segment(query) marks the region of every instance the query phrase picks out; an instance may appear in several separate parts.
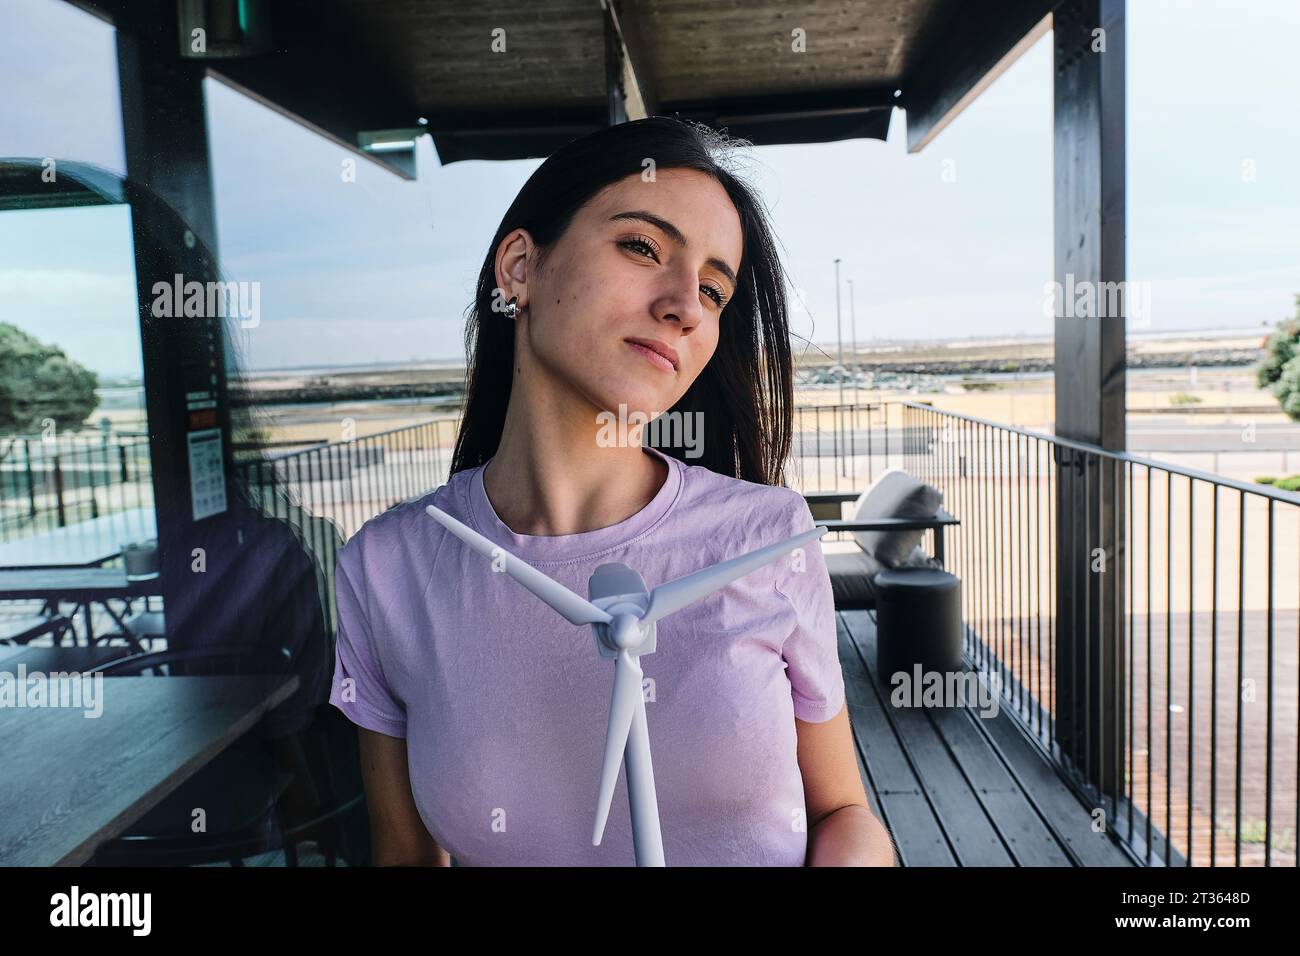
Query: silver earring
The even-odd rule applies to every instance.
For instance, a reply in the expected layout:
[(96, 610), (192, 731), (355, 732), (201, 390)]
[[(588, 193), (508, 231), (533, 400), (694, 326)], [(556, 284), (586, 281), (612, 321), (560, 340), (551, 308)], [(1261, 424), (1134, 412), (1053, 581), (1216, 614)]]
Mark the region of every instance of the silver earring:
[(515, 295), (504, 308), (504, 312), (507, 317), (513, 320), (516, 320), (521, 310), (517, 303), (519, 297)]

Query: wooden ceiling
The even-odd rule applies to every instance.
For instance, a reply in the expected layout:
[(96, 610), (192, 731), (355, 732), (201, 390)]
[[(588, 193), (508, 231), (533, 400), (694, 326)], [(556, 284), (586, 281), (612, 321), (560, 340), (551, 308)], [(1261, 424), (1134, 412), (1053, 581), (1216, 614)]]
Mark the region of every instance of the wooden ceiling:
[[(931, 129), (1059, 0), (613, 0), (569, 0), (272, 0), (273, 54), (208, 62), (208, 69), (268, 104), (354, 145), (359, 131), (411, 127), (424, 117), (443, 163), (470, 158), (503, 159), (545, 155), (569, 139), (610, 123), (609, 63), (626, 58), (650, 112), (699, 119), (761, 145), (886, 136), (893, 106), (908, 108), (910, 139), (914, 108)], [(159, 18), (176, 15), (168, 0), (74, 0), (110, 13), (152, 7)]]
[[(615, 7), (622, 28), (640, 37), (644, 62), (661, 104), (762, 95), (896, 88), (956, 0), (875, 0), (869, 3), (821, 0), (792, 4), (787, 0), (616, 0)], [(461, 0), (316, 0), (307, 6), (315, 22), (298, 21), (306, 33), (332, 21), (389, 66), (408, 102), (423, 110), (603, 104), (605, 95), (603, 13), (599, 0), (514, 0), (510, 2), (465, 3)], [(492, 51), (495, 29), (505, 30), (506, 53)], [(794, 30), (802, 30), (806, 52), (794, 52)]]

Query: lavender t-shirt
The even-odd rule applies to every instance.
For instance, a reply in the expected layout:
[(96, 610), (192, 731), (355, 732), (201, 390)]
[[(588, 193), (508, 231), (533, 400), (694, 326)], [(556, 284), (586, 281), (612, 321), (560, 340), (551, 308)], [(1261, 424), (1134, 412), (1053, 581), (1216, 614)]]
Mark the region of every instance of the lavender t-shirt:
[[(357, 725), (406, 740), (413, 799), (430, 834), (462, 865), (634, 865), (625, 771), (620, 774), (602, 844), (592, 846), (592, 828), (614, 671), (614, 662), (598, 657), (591, 627), (572, 625), (429, 517), (423, 509), (431, 502), (584, 597), (596, 566), (619, 561), (641, 572), (648, 588), (813, 527), (806, 501), (793, 490), (729, 478), (645, 448), (670, 466), (667, 480), (648, 506), (622, 522), (589, 532), (559, 536), (518, 535), (500, 520), (484, 490), (482, 467), (461, 471), (430, 495), (398, 506), (368, 522), (340, 553), (337, 571), (338, 635), (330, 701)], [(640, 657), (661, 828), (667, 865), (803, 865), (808, 846), (794, 719), (822, 723), (839, 713), (845, 701), (830, 580), (819, 545), (815, 541), (657, 623), (657, 652)]]

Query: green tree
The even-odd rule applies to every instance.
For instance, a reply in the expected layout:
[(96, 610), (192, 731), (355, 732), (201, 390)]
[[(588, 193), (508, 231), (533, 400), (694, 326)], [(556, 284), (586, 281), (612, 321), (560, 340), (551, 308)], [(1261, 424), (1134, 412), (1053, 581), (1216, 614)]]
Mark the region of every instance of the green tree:
[(1280, 322), (1265, 344), (1266, 357), (1257, 368), (1257, 384), (1262, 388), (1269, 388), (1278, 400), (1284, 413), (1293, 420), (1300, 421), (1300, 295), (1296, 295), (1296, 316)]
[(98, 405), (96, 374), (68, 358), (60, 348), (42, 343), (36, 338), (8, 323), (0, 323), (0, 433), (33, 433), (40, 430), (45, 419), (52, 419), (58, 428), (75, 428), (81, 426)]

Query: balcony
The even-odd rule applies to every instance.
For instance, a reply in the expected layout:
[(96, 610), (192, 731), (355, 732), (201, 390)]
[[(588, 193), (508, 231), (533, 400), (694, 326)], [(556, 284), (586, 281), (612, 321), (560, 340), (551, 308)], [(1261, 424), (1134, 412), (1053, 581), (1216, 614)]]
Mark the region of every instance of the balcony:
[[(1299, 495), (1121, 454), (909, 402), (799, 407), (788, 482), (803, 492), (865, 488), (885, 467), (901, 467), (943, 491), (945, 507), (962, 522), (946, 531), (946, 567), (961, 579), (965, 669), (991, 697), (949, 708), (893, 706), (889, 683), (875, 672), (875, 612), (843, 609), (837, 616), (841, 659), (861, 773), (873, 807), (894, 836), (902, 865), (1186, 866), (1277, 866), (1295, 862)], [(446, 480), (457, 423), (449, 417), (339, 443), (293, 448), (238, 463), (243, 482), (265, 512), (292, 522), (331, 583), (338, 546), (371, 517), (405, 499), (423, 495)], [(106, 468), (80, 483), (15, 477), (12, 490), (27, 522), (65, 536), (78, 525), (69, 516), (110, 516), (133, 501), (132, 490), (145, 460)], [(1105, 489), (1103, 517), (1080, 518), (1071, 502), (1088, 501), (1094, 484)], [(1073, 523), (1079, 549), (1060, 549), (1061, 522)], [(830, 537), (822, 545), (829, 550), (854, 546)]]
[(947, 412), (914, 402), (801, 409), (794, 477), (805, 491), (864, 487), (885, 466), (900, 466), (943, 491), (945, 507), (963, 522), (947, 531), (947, 568), (961, 578), (966, 665), (999, 690), (997, 718), (933, 711), (921, 715), (887, 706), (888, 688), (871, 672), (875, 635), (869, 612), (840, 612), (841, 653), (865, 778), (906, 859), (911, 844), (915, 859), (965, 864), (962, 853), (1022, 865), (1037, 852), (1073, 865), (1106, 865), (1088, 826), (1097, 825), (1128, 862), (1153, 866), (1291, 866), (1296, 860), (1297, 639), (1300, 635), (1300, 495)]
[(872, 611), (839, 612), (840, 655), (861, 773), (874, 811), (890, 831), (902, 866), (1129, 866), (1136, 862), (1103, 833), (1093, 829), (1088, 809), (1008, 712), (988, 707), (896, 708), (890, 703), (891, 686), (875, 672), (876, 631)]
[[(876, 626), (871, 610), (838, 613), (840, 648), (860, 766), (874, 808), (891, 829), (903, 865), (1220, 866), (1293, 866), (1296, 805), (1297, 667), (1300, 495), (1118, 453), (908, 402), (798, 408), (789, 482), (803, 492), (865, 488), (885, 467), (900, 466), (943, 491), (945, 505), (962, 523), (946, 532), (947, 568), (961, 578), (966, 667), (997, 693), (997, 706), (942, 709), (891, 707), (889, 685), (874, 673)], [(370, 515), (445, 481), (455, 424), (444, 420), (361, 439), (349, 446), (319, 446), (244, 467), (269, 501), (295, 501), (351, 534)], [(1104, 516), (1080, 517), (1070, 503), (1089, 500), (1093, 485), (1106, 490)], [(1063, 520), (1081, 545), (1062, 553), (1057, 532)]]

